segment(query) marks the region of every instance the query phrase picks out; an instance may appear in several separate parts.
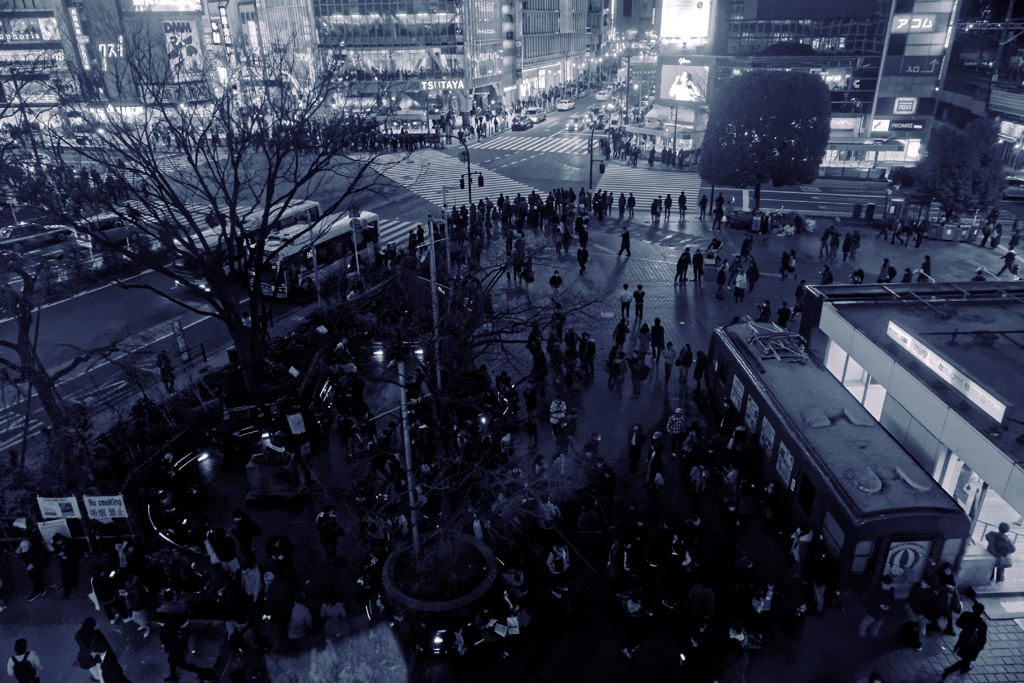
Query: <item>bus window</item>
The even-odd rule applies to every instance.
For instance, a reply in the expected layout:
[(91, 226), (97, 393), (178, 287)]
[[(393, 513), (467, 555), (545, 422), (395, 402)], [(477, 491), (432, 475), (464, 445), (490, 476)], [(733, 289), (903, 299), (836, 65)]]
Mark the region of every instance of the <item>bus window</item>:
[(874, 542), (871, 540), (864, 540), (857, 543), (854, 552), (854, 556), (851, 568), (852, 573), (864, 573), (867, 569), (873, 552)]
[(805, 473), (801, 478), (800, 488), (798, 495), (798, 502), (801, 508), (808, 517), (810, 518), (816, 493), (816, 489)]
[(374, 245), (378, 242), (379, 236), (378, 221), (368, 221), (361, 232), (359, 246), (360, 251), (365, 247)]

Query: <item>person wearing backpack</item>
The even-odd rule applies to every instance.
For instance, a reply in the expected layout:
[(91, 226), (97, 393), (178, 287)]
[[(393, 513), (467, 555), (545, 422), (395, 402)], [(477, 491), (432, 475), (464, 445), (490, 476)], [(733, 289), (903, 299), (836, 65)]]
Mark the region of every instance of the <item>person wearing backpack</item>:
[(974, 662), (986, 645), (987, 635), (987, 625), (982, 616), (984, 612), (984, 605), (980, 603), (975, 603), (971, 612), (965, 612), (958, 618), (956, 625), (961, 628), (960, 636), (953, 650), (961, 659), (945, 669), (941, 677), (944, 681), (952, 673), (958, 670), (962, 674), (967, 673), (972, 667)]
[(679, 358), (678, 364), (681, 366), (681, 373), (679, 382), (685, 385), (687, 381), (690, 368), (693, 362), (693, 354), (689, 344), (685, 344), (685, 347)]
[(28, 651), (26, 639), (18, 639), (15, 644), (15, 654), (8, 661), (7, 670), (9, 677), (14, 677), (17, 683), (39, 683), (38, 672), (44, 670), (35, 652)]

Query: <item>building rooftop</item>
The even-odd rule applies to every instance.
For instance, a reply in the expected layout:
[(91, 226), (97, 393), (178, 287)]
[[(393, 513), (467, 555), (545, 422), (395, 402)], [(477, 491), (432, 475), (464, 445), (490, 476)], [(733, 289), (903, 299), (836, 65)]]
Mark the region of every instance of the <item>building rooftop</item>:
[[(1024, 383), (1024, 283), (990, 283), (947, 285), (878, 285), (849, 287), (815, 287), (816, 292), (836, 308), (836, 312), (931, 390), (949, 407), (1018, 464), (1024, 463)], [(902, 341), (897, 341), (895, 327), (904, 332)]]
[(854, 508), (865, 515), (901, 509), (959, 509), (949, 496), (841, 384), (831, 373), (814, 358), (800, 363), (771, 359), (761, 361), (760, 349), (749, 341), (751, 330), (745, 323), (722, 329), (731, 344), (735, 345), (778, 408), (788, 414), (819, 466), (837, 482)]

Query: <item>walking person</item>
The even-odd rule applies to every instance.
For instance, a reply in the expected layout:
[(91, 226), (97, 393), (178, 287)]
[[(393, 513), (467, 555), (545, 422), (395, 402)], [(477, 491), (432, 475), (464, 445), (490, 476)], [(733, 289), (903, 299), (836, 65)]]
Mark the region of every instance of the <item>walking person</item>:
[(792, 316), (792, 312), (785, 301), (783, 301), (782, 306), (777, 311), (777, 324), (784, 329), (785, 329), (789, 321)]
[(623, 290), (619, 293), (620, 305), (620, 315), (623, 320), (628, 321), (630, 312), (630, 306), (634, 298), (632, 294), (629, 291), (628, 283), (623, 285)]
[(48, 559), (46, 552), (37, 542), (26, 539), (21, 541), (15, 552), (25, 568), (32, 585), (32, 591), (28, 599), (29, 603), (37, 598), (46, 594), (45, 566)]
[(8, 660), (7, 669), (8, 676), (14, 678), (19, 683), (38, 683), (40, 679), (38, 674), (43, 668), (36, 653), (27, 649), (27, 640), (23, 638), (15, 641), (14, 655)]
[(627, 629), (626, 644), (622, 651), (625, 656), (631, 659), (634, 653), (642, 643), (645, 635), (647, 618), (651, 613), (646, 612), (642, 604), (642, 600), (638, 593), (634, 592), (622, 601), (623, 609), (626, 616)]
[(255, 537), (259, 536), (262, 532), (261, 528), (247, 515), (241, 511), (236, 509), (232, 514), (234, 525), (232, 529), (232, 534), (235, 538), (238, 544), (239, 549), (242, 555), (246, 560), (248, 567), (253, 567), (257, 565), (255, 553), (252, 547), (252, 543)]
[(644, 363), (648, 352), (650, 349), (651, 337), (650, 329), (645, 322), (639, 331), (637, 341), (637, 347), (636, 351), (640, 354), (640, 362)]
[(636, 320), (640, 322), (643, 318), (644, 300), (645, 295), (642, 285), (637, 285), (636, 289), (633, 293), (633, 297), (635, 301), (635, 306)]
[(663, 470), (664, 470), (662, 433), (657, 431), (652, 434), (651, 445), (651, 449), (649, 453), (646, 476), (645, 480), (648, 487), (657, 490), (665, 484)]
[(644, 370), (646, 367), (643, 361), (643, 357), (640, 349), (637, 349), (627, 363), (629, 369), (632, 386), (632, 398), (637, 399), (640, 395), (641, 383), (644, 378)]
[[(630, 245), (630, 238), (628, 228), (619, 234), (621, 239), (620, 245), (620, 249), (617, 256), (621, 256), (622, 252), (625, 251), (627, 255), (627, 257), (631, 256)], [(632, 208), (630, 211), (632, 212)]]
[(985, 609), (983, 604), (976, 602), (973, 606), (971, 612), (965, 612), (958, 618), (956, 625), (961, 628), (960, 636), (952, 651), (959, 656), (960, 660), (944, 670), (941, 679), (945, 680), (950, 674), (958, 671), (962, 674), (968, 673), (987, 643), (987, 625), (982, 616)]
[(686, 426), (682, 408), (676, 408), (674, 412), (668, 419), (666, 426), (666, 431), (669, 435), (670, 439), (670, 451), (673, 458), (676, 458), (681, 450), (686, 433)]
[(1004, 522), (999, 524), (998, 531), (993, 530), (988, 532), (985, 537), (988, 552), (996, 558), (994, 569), (990, 581), (994, 579), (996, 583), (1004, 583), (1005, 568), (1012, 566), (1012, 560), (1010, 556), (1017, 549), (1007, 535), (1010, 528), (1008, 524)]
[(646, 438), (639, 424), (634, 424), (627, 436), (627, 452), (629, 467), (630, 471), (636, 471), (638, 467), (644, 444)]
[(586, 264), (589, 257), (589, 252), (585, 247), (581, 246), (577, 252), (577, 260), (579, 264), (580, 268), (579, 274), (581, 275), (585, 274)]
[(344, 530), (338, 520), (333, 505), (327, 504), (317, 516), (315, 524), (320, 542), (330, 563), (334, 566), (338, 566), (337, 553), (338, 539), (344, 535)]
[(80, 573), (79, 572), (81, 556), (77, 543), (65, 537), (60, 533), (55, 533), (52, 540), (53, 551), (58, 560), (64, 598), (67, 599), (78, 586)]
[(650, 331), (651, 335), (652, 363), (657, 363), (660, 359), (663, 350), (665, 346), (665, 329), (661, 323), (660, 318), (656, 318), (653, 326)]
[(687, 342), (681, 352), (678, 363), (681, 369), (679, 383), (685, 385), (687, 381), (689, 370), (693, 362), (693, 354), (689, 345)]
[(672, 342), (667, 342), (662, 358), (663, 358), (664, 370), (664, 376), (666, 387), (670, 378), (673, 366), (677, 358), (677, 354)]
[(734, 298), (734, 302), (738, 303), (743, 302), (748, 282), (748, 277), (741, 269), (736, 275), (733, 292)]
[(191, 634), (180, 622), (180, 618), (173, 618), (161, 628), (160, 639), (162, 647), (167, 656), (168, 665), (170, 669), (170, 675), (163, 680), (173, 683), (178, 680), (177, 670), (180, 669), (194, 673), (202, 680), (212, 681), (216, 678), (213, 669), (207, 669), (193, 664), (187, 661), (186, 657), (190, 650), (189, 645)]
[(83, 622), (81, 629), (75, 635), (75, 640), (79, 648), (76, 663), (83, 669), (89, 672), (93, 679), (100, 680), (100, 660), (96, 653), (106, 651), (110, 647), (104, 635), (96, 626), (96, 620), (92, 617), (87, 617)]
[(634, 218), (635, 207), (636, 205), (636, 200), (631, 192), (627, 200), (628, 217), (630, 219)]

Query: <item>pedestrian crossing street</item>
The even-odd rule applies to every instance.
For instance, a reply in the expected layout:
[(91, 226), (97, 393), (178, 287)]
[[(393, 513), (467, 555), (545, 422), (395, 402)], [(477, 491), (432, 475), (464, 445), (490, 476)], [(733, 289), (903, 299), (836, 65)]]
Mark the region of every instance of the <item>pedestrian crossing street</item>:
[(605, 174), (601, 175), (597, 188), (614, 194), (616, 199), (614, 212), (617, 212), (617, 201), (619, 193), (624, 193), (628, 197), (631, 192), (636, 199), (636, 214), (645, 216), (649, 215), (651, 204), (655, 198), (671, 194), (673, 201), (672, 210), (674, 214), (678, 212), (678, 199), (680, 192), (685, 192), (687, 201), (687, 211), (699, 215), (698, 203), (700, 196), (701, 180), (698, 173), (671, 171), (656, 171), (645, 168), (635, 168), (617, 164), (607, 164)]
[[(571, 137), (519, 137), (503, 135), (484, 140), (477, 144), (470, 145), (470, 149), (485, 149), (524, 152), (560, 153), (573, 154), (588, 154), (590, 140), (589, 136)], [(599, 139), (604, 135), (599, 135), (594, 137), (595, 154), (600, 153)]]
[[(459, 183), (460, 176), (466, 174), (466, 165), (454, 157), (436, 150), (420, 150), (399, 163), (381, 163), (378, 168), (385, 176), (438, 207), (445, 206), (458, 207), (469, 203), (470, 187), (460, 190)], [(474, 204), (485, 197), (495, 203), (501, 193), (508, 198), (515, 198), (517, 194), (527, 197), (535, 189), (482, 166), (474, 166), (471, 191)], [(484, 188), (477, 185), (477, 171), (483, 172)], [(546, 199), (547, 192), (538, 192), (542, 200)]]
[(408, 237), (410, 230), (416, 231), (417, 226), (424, 225), (425, 221), (425, 216), (423, 221), (410, 221), (388, 220), (381, 219), (378, 224), (378, 229), (380, 248), (382, 251), (388, 244), (395, 243), (398, 249), (405, 249), (408, 245)]

